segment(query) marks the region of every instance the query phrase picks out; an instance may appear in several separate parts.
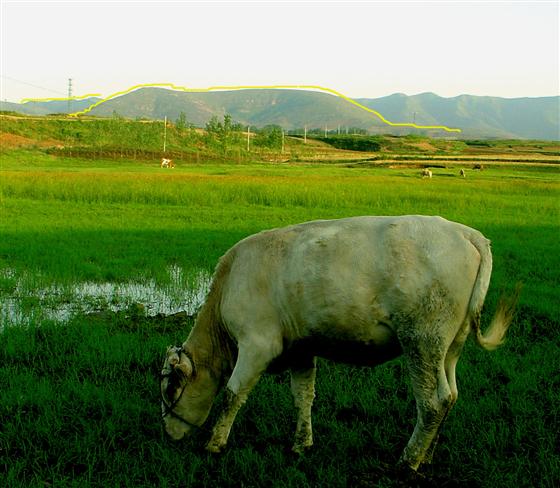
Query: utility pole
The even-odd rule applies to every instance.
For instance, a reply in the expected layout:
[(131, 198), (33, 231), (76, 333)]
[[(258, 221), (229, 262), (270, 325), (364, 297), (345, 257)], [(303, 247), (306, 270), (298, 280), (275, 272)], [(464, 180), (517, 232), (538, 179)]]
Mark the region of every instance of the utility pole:
[(284, 129), (282, 129), (282, 151), (281, 149), (282, 154), (284, 154), (285, 140), (285, 136)]
[(250, 146), (250, 126), (247, 126), (247, 152), (249, 152)]
[(72, 88), (72, 79), (70, 78), (68, 78), (68, 92), (67, 111), (69, 113), (71, 113), (71, 106)]
[(326, 138), (327, 136), (327, 132), (328, 128), (327, 130), (327, 125), (325, 125), (324, 137)]
[(304, 144), (308, 143), (307, 142), (307, 127), (305, 124), (304, 129)]
[(340, 135), (340, 124), (338, 124), (337, 131), (337, 135)]
[(167, 120), (167, 116), (165, 116), (164, 121), (164, 134), (163, 151), (163, 152), (165, 156), (166, 148), (166, 136)]
[(416, 112), (413, 112), (413, 122), (415, 125), (416, 121)]

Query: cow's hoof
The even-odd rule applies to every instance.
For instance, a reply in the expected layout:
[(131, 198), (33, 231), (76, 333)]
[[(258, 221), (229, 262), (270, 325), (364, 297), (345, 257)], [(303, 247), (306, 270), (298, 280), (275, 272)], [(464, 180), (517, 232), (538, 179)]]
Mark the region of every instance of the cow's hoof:
[(308, 443), (304, 443), (306, 444), (301, 443), (295, 444), (293, 445), (292, 450), (295, 454), (302, 455), (308, 450), (312, 447), (312, 442)]
[(409, 463), (401, 459), (395, 466), (395, 476), (401, 481), (410, 483), (417, 482), (425, 479), (425, 476), (412, 467)]
[(206, 451), (216, 454), (220, 454), (223, 450), (225, 446), (225, 445), (210, 441), (205, 447)]

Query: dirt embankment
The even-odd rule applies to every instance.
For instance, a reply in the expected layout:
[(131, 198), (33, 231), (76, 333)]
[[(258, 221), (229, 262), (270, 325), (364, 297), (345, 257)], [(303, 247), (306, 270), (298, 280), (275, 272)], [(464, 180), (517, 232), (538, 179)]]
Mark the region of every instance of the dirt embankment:
[(0, 132), (0, 149), (8, 149), (28, 147), (63, 147), (63, 142), (53, 139), (39, 140), (5, 132)]

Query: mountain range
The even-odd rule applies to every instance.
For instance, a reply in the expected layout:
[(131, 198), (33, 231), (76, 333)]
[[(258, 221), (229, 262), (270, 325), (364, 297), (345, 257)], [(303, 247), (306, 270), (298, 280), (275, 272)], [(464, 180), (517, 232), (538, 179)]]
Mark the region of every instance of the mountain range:
[[(227, 113), (240, 123), (260, 127), (269, 124), (276, 124), (288, 129), (304, 128), (339, 129), (343, 134), (347, 127), (356, 127), (365, 129), (372, 133), (384, 133), (395, 134), (420, 133), (417, 129), (392, 127), (384, 123), (376, 116), (339, 97), (321, 92), (305, 90), (257, 89), (195, 93), (174, 91), (162, 88), (150, 87), (140, 89), (102, 103), (87, 114), (98, 116), (110, 116), (116, 113), (124, 117), (139, 118), (176, 120), (182, 112), (186, 117), (187, 121), (197, 126), (204, 126), (213, 115), (220, 117)], [(419, 125), (441, 125), (461, 129), (462, 133), (450, 133), (438, 130), (423, 131), (421, 133), (436, 137), (487, 138), (509, 138), (559, 140), (560, 97), (510, 98), (464, 95), (448, 98), (441, 97), (433, 93), (425, 93), (409, 96), (398, 93), (386, 97), (355, 99), (361, 104), (377, 111), (391, 122), (414, 122)], [(0, 102), (0, 110), (39, 115), (68, 112), (68, 101), (51, 101), (47, 102), (30, 102), (23, 104)], [(71, 112), (83, 110), (100, 99), (94, 98), (71, 102)]]

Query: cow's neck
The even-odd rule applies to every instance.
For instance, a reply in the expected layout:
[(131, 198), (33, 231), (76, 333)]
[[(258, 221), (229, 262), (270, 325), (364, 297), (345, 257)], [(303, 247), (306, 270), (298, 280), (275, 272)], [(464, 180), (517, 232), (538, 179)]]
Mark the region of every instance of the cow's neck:
[(222, 378), (224, 374), (229, 375), (233, 367), (235, 360), (233, 352), (234, 348), (228, 335), (224, 328), (219, 324), (212, 320), (208, 320), (203, 309), (198, 317), (192, 330), (185, 344), (186, 349), (191, 353), (196, 367), (207, 367), (211, 369), (214, 376), (218, 378)]

